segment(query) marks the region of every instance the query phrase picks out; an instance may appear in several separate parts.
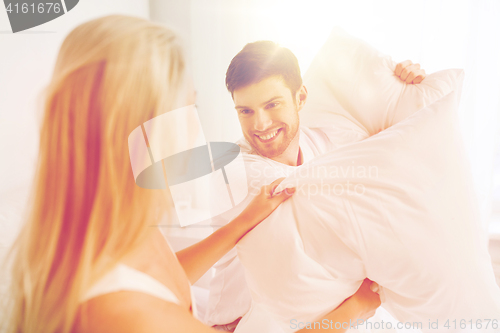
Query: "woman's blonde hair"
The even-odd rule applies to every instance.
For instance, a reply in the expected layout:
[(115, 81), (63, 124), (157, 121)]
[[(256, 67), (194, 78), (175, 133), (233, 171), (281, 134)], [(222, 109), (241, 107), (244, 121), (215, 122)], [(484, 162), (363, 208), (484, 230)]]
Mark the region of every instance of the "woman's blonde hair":
[(161, 202), (161, 193), (136, 187), (130, 164), (127, 140), (130, 133), (138, 126), (160, 114), (186, 105), (187, 91), (184, 58), (176, 36), (170, 29), (143, 19), (118, 15), (114, 15), (92, 20), (77, 27), (67, 36), (61, 47), (51, 82), (47, 91), (40, 141), (39, 159), (28, 220), (13, 248), (13, 299), (10, 332), (71, 332), (81, 298), (87, 289), (141, 242), (147, 227), (156, 223), (165, 204)]

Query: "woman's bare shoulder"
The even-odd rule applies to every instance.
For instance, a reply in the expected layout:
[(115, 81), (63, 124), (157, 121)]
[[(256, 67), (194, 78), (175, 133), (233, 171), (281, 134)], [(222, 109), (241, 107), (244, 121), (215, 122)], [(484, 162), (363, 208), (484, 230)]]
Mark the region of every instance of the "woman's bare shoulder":
[(212, 329), (204, 325), (199, 321), (193, 317), (189, 310), (178, 305), (140, 292), (128, 291), (120, 291), (99, 296), (91, 299), (81, 305), (78, 310), (73, 332), (78, 333), (130, 333), (163, 332), (167, 333), (188, 332), (215, 332)]

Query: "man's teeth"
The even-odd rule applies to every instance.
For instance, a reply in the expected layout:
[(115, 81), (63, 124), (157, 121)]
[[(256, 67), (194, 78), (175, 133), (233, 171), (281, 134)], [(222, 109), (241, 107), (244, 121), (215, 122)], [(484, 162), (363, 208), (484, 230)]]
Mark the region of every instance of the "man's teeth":
[(259, 136), (260, 139), (264, 140), (268, 140), (272, 138), (277, 134), (278, 130), (275, 131), (269, 134), (263, 136)]

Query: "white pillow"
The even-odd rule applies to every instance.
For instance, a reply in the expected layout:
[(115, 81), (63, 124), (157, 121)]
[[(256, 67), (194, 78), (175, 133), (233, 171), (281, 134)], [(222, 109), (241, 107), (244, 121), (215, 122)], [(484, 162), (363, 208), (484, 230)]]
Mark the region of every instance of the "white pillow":
[[(484, 236), (481, 231), (470, 179), (457, 131), (456, 110), (461, 80), (454, 91), (400, 123), (370, 138), (338, 149), (319, 157), (300, 167), (281, 184), (297, 186), (297, 193), (237, 244), (239, 258), (246, 270), (246, 277), (256, 308), (266, 311), (286, 331), (293, 331), (292, 323), (312, 321), (330, 311), (355, 292), (366, 276), (383, 287), (384, 307), (401, 322), (421, 322), (423, 332), (437, 332), (427, 324), (438, 320), (440, 329), (445, 330), (446, 320), (452, 329), (455, 321), (458, 332), (461, 322), (500, 318), (500, 289), (496, 284)], [(248, 316), (243, 320), (238, 332), (245, 332), (261, 319)]]
[(463, 74), (462, 70), (445, 70), (430, 74), (419, 84), (406, 84), (394, 74), (396, 63), (389, 56), (382, 54), (362, 40), (351, 36), (340, 28), (336, 27), (313, 61), (304, 77), (304, 83), (308, 90), (309, 94), (307, 102), (300, 114), (302, 126), (317, 127), (347, 119), (354, 125), (363, 129), (371, 136), (395, 124), (450, 92), (453, 85)]
[[(480, 228), (475, 199), (456, 124), (456, 111), (463, 79), (463, 70), (447, 70), (429, 75), (420, 85), (407, 85), (393, 74), (395, 63), (363, 42), (336, 29), (315, 59), (304, 79), (309, 92), (307, 104), (300, 113), (302, 125), (321, 127), (328, 123), (352, 126), (353, 130), (362, 129), (373, 136), (366, 140), (348, 145), (324, 155), (297, 169), (297, 173), (284, 181), (282, 185), (299, 183), (312, 188), (308, 193), (298, 192), (267, 219), (241, 240), (237, 248), (253, 298), (252, 310), (241, 321), (236, 332), (264, 331), (263, 317), (270, 319), (267, 332), (272, 332), (278, 324), (286, 331), (293, 331), (291, 321), (307, 322), (327, 313), (355, 292), (366, 276), (382, 285), (385, 301), (383, 305), (397, 320), (423, 322), (423, 331), (436, 332), (428, 323), (440, 319), (439, 324), (442, 329), (446, 318), (451, 319), (446, 332), (459, 331), (462, 322), (471, 319), (500, 319), (500, 291), (495, 282), (484, 234)], [(353, 183), (362, 185), (365, 190), (362, 196), (344, 195), (324, 196), (310, 192), (327, 185), (339, 189)], [(378, 167), (378, 178), (363, 178), (354, 167)], [(312, 176), (321, 167), (332, 167), (338, 170), (324, 177)], [(489, 330), (482, 331), (496, 331), (490, 323)]]

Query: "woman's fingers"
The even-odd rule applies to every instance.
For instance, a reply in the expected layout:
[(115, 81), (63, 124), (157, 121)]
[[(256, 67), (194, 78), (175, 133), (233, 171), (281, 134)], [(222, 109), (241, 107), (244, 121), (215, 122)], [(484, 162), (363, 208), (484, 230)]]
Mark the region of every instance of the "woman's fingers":
[(279, 178), (272, 182), (271, 184), (264, 186), (266, 194), (266, 195), (271, 196), (272, 196), (274, 195), (274, 191), (278, 185), (286, 178), (284, 177), (280, 178)]
[(266, 186), (264, 186), (264, 190), (267, 197), (279, 203), (280, 203), (285, 200), (291, 196), (295, 193), (295, 188), (292, 188), (288, 187), (279, 192), (275, 192), (275, 190), (279, 185), (285, 178), (286, 177), (282, 177), (282, 178), (277, 179), (270, 184)]
[(276, 198), (277, 198), (276, 200), (280, 201), (284, 201), (294, 194), (296, 190), (295, 188), (286, 188), (278, 194), (273, 195), (273, 199)]

